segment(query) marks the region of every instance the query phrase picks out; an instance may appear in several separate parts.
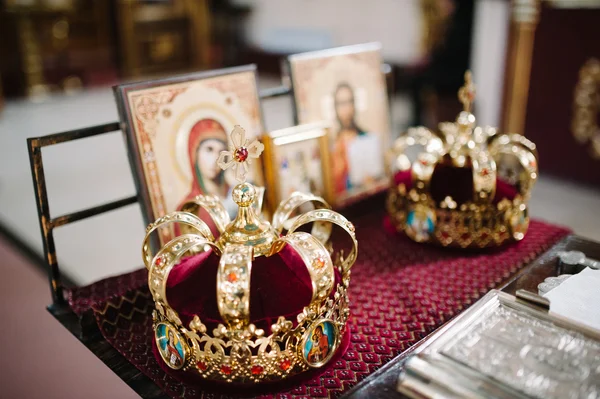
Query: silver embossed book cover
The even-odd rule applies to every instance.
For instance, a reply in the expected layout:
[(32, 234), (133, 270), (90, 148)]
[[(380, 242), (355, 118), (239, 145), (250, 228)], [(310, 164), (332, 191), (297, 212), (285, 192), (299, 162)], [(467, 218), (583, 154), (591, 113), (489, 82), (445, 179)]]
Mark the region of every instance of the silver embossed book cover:
[(412, 397), (429, 397), (568, 398), (600, 398), (600, 333), (520, 302), (513, 296), (494, 290), (422, 344), (406, 362), (397, 388), (400, 392)]

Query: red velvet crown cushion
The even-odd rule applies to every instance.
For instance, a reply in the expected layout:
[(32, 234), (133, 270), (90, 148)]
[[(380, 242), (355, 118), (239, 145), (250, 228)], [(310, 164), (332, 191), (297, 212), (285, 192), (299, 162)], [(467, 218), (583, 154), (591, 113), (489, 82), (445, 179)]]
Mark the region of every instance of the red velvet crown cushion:
[[(295, 321), (297, 315), (310, 303), (312, 296), (312, 285), (309, 273), (303, 261), (293, 248), (286, 246), (280, 253), (270, 257), (260, 256), (253, 261), (251, 274), (250, 321), (269, 335), (271, 325), (276, 322), (279, 316), (284, 316), (291, 321)], [(204, 253), (186, 258), (173, 268), (168, 278), (166, 294), (170, 306), (177, 312), (186, 327), (196, 314), (210, 331), (223, 321), (219, 313), (216, 298), (216, 281), (219, 259), (213, 252), (209, 251)], [(342, 280), (336, 270), (336, 284)]]
[[(473, 181), (472, 168), (468, 167), (461, 168), (445, 164), (436, 164), (430, 183), (430, 192), (433, 199), (439, 203), (449, 196), (455, 201), (460, 204), (473, 200)], [(498, 177), (496, 180), (496, 190), (493, 203), (499, 203), (503, 198), (513, 200), (518, 193), (517, 188)], [(412, 188), (412, 170), (398, 171), (394, 176), (394, 181), (396, 186), (403, 183), (408, 191)]]

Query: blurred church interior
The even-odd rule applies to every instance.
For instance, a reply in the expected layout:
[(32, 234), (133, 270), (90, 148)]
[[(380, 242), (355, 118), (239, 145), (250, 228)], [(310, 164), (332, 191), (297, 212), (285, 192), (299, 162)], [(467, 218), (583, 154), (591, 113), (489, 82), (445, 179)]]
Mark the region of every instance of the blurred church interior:
[[(479, 123), (523, 134), (538, 144), (541, 175), (530, 202), (531, 216), (567, 226), (583, 236), (600, 241), (600, 131), (598, 115), (600, 108), (600, 51), (597, 28), (600, 17), (600, 1), (589, 0), (207, 0), (0, 0), (0, 226), (2, 249), (10, 241), (23, 249), (33, 265), (39, 262), (43, 253), (25, 139), (119, 120), (111, 87), (119, 83), (251, 63), (257, 64), (260, 89), (282, 85), (282, 59), (289, 54), (374, 41), (381, 42), (388, 73), (394, 136), (417, 123), (434, 128), (440, 121), (453, 120), (461, 107), (455, 97), (466, 69), (471, 69), (478, 89), (475, 110)], [(100, 137), (43, 149), (51, 214), (58, 215), (136, 194), (122, 134), (116, 132)], [(140, 267), (139, 244), (144, 225), (137, 204), (57, 231), (55, 236), (63, 272), (72, 283), (83, 284)], [(267, 130), (291, 127), (293, 118), (290, 98), (279, 98), (262, 103)], [(31, 293), (32, 308), (42, 311), (49, 300), (41, 267), (22, 279), (35, 279), (37, 285), (22, 282), (18, 289)], [(91, 244), (82, 239), (91, 231), (111, 231)], [(109, 385), (112, 377), (99, 373), (94, 383)], [(71, 356), (85, 369), (85, 355)], [(124, 250), (110, 254), (116, 239)], [(63, 362), (55, 366), (70, 374), (69, 364)], [(3, 287), (21, 299), (16, 287)], [(98, 257), (82, 264), (92, 250)], [(49, 379), (53, 371), (43, 371)]]
[[(455, 99), (466, 69), (472, 69), (477, 86), (476, 113), (480, 124), (525, 134), (537, 144), (541, 154), (541, 180), (533, 195), (532, 215), (569, 226), (584, 235), (600, 240), (599, 217), (590, 210), (600, 207), (599, 184), (600, 137), (596, 119), (575, 112), (578, 103), (574, 93), (582, 69), (598, 68), (599, 53), (594, 28), (600, 12), (596, 1), (421, 0), (338, 1), (210, 0), (4, 0), (0, 6), (0, 149), (0, 226), (38, 254), (41, 250), (25, 142), (25, 138), (118, 120), (111, 87), (117, 83), (252, 63), (258, 66), (260, 89), (281, 85), (282, 59), (288, 54), (373, 41), (381, 42), (389, 78), (394, 136), (417, 123), (434, 128), (439, 121), (452, 120), (461, 106)], [(65, 159), (59, 147), (47, 149), (49, 187), (59, 187), (49, 193), (54, 212), (69, 211), (119, 197), (134, 190), (122, 138), (115, 134), (95, 140), (92, 152), (89, 144), (73, 143), (66, 146), (82, 146), (75, 158)], [(292, 124), (291, 104), (286, 97), (262, 103), (267, 130), (286, 127)], [(63, 265), (77, 282), (88, 282), (103, 276), (97, 272), (72, 267), (85, 249), (65, 248)], [(138, 264), (136, 250), (118, 261), (113, 272)], [(72, 226), (58, 240), (69, 241), (69, 235), (84, 227)], [(566, 201), (575, 204), (568, 213), (560, 205)], [(129, 210), (128, 217), (138, 222), (137, 210)], [(79, 184), (90, 188), (86, 193), (76, 190)], [(589, 126), (595, 119), (596, 133)]]

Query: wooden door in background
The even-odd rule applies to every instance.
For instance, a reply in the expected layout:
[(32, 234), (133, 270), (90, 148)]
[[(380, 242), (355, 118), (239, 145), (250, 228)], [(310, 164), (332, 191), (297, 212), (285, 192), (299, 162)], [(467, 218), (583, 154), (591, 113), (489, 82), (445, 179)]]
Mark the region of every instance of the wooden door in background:
[(532, 64), (524, 130), (526, 136), (536, 143), (540, 156), (540, 171), (543, 175), (548, 174), (600, 187), (600, 43), (598, 29), (600, 22), (600, 5), (595, 8), (564, 8), (576, 4), (576, 1), (562, 2), (555, 1), (542, 4), (533, 49)]

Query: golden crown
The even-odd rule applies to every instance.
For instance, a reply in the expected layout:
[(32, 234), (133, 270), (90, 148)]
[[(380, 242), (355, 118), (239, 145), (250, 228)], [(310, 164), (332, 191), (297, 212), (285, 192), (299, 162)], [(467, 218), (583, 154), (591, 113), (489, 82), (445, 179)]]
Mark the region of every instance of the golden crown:
[[(519, 134), (499, 134), (496, 128), (476, 126), (476, 120), (471, 110), (476, 93), (468, 70), (465, 74), (465, 85), (458, 91), (458, 97), (464, 108), (455, 121), (440, 123), (438, 133), (423, 127), (410, 128), (396, 140), (392, 149), (396, 171), (387, 199), (387, 208), (394, 226), (417, 242), (432, 242), (444, 246), (484, 248), (498, 245), (511, 240), (522, 240), (530, 224), (526, 205), (538, 174), (538, 157), (535, 144)], [(408, 158), (406, 150), (415, 145), (424, 147), (412, 164)]]
[[(215, 196), (201, 195), (183, 205), (181, 212), (174, 212), (160, 218), (148, 226), (142, 250), (144, 262), (149, 271), (148, 283), (156, 308), (153, 314), (156, 349), (162, 361), (171, 369), (196, 374), (207, 380), (238, 383), (250, 383), (276, 381), (327, 364), (339, 349), (349, 313), (347, 291), (350, 280), (350, 270), (357, 256), (357, 243), (352, 223), (331, 209), (323, 199), (310, 194), (296, 193), (279, 205), (270, 223), (257, 214), (256, 205), (259, 201), (259, 190), (245, 181), (249, 160), (259, 157), (264, 147), (260, 142), (246, 140), (244, 130), (237, 125), (231, 133), (232, 146), (220, 155), (218, 163), (223, 170), (232, 166), (240, 183), (232, 191), (232, 198), (238, 206), (237, 216), (232, 222), (222, 203)], [(287, 246), (291, 248), (308, 272), (312, 286), (312, 298), (294, 316), (284, 315), (273, 318), (277, 322), (264, 329), (258, 328), (250, 318), (251, 279), (253, 263), (257, 258), (275, 256)], [(219, 256), (216, 282), (216, 302), (221, 320), (210, 332), (201, 315), (196, 314), (184, 324), (177, 309), (170, 305), (167, 296), (167, 281), (171, 272), (179, 266), (183, 258), (208, 251)], [(171, 223), (177, 225), (182, 233), (153, 253), (150, 243), (151, 234), (158, 229), (168, 228)], [(350, 238), (352, 247), (347, 256), (330, 242), (333, 226), (339, 226)], [(216, 239), (207, 224), (195, 214), (200, 211), (207, 212), (220, 235)], [(312, 223), (311, 234), (298, 230)], [(314, 209), (304, 213), (298, 212), (310, 203)], [(286, 296), (277, 301), (287, 301)]]

